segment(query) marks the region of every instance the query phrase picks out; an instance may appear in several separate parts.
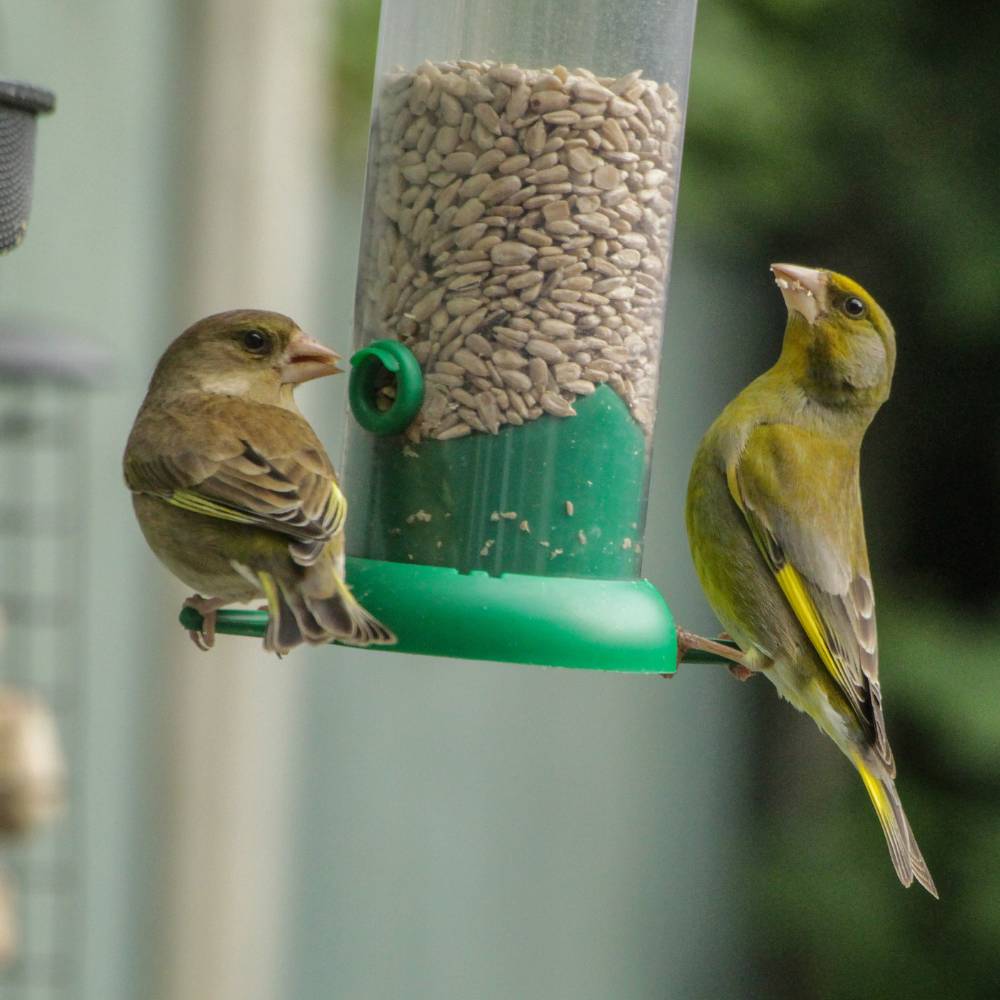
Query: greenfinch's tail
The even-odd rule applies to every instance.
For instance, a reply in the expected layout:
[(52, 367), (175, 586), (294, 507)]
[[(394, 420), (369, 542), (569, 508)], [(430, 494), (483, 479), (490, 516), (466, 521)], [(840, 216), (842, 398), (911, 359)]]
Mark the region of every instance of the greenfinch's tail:
[(934, 898), (938, 898), (938, 892), (927, 865), (918, 846), (902, 806), (893, 780), (880, 765), (866, 761), (860, 754), (854, 754), (852, 759), (860, 775), (874, 807), (886, 838), (892, 862), (900, 882), (908, 888), (915, 880), (927, 890)]
[(322, 597), (310, 595), (296, 585), (287, 586), (272, 574), (262, 571), (257, 574), (268, 603), (269, 621), (264, 643), (265, 650), (283, 654), (301, 643), (324, 644), (335, 640), (359, 646), (396, 644), (396, 637), (392, 632), (361, 606), (341, 579), (335, 577), (333, 594)]

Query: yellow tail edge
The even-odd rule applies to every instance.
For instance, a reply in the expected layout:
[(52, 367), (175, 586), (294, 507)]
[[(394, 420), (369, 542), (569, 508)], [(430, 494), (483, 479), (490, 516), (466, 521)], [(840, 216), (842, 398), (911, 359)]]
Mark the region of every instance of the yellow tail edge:
[(884, 833), (893, 865), (900, 882), (907, 888), (915, 880), (927, 890), (935, 899), (939, 898), (938, 891), (914, 836), (902, 806), (892, 778), (878, 775), (860, 754), (852, 754), (851, 758), (863, 782)]

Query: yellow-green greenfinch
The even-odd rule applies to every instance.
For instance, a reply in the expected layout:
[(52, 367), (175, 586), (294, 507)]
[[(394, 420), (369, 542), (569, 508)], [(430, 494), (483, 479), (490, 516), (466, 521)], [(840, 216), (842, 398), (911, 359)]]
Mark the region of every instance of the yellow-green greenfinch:
[(300, 383), (340, 371), (336, 353), (306, 336), (289, 317), (270, 312), (245, 309), (208, 316), (185, 331), (166, 349), (155, 370), (125, 448), (124, 473), (143, 534), (156, 555), (176, 576), (199, 592), (184, 602), (204, 615), (202, 630), (191, 635), (203, 650), (213, 645), (216, 609), (232, 602), (265, 598), (270, 616), (263, 647), (281, 655), (304, 641), (316, 645), (338, 639), (354, 645), (393, 644), (396, 637), (356, 602), (344, 580), (344, 532), (347, 504), (325, 450), (294, 402), (293, 389)]
[[(874, 600), (863, 523), (859, 481), (860, 449), (865, 431), (889, 393), (896, 355), (895, 333), (884, 311), (858, 283), (831, 271), (777, 263), (771, 268), (789, 313), (779, 361), (732, 400), (703, 437), (692, 466), (685, 518), (693, 559), (708, 600), (729, 635), (739, 647), (738, 661), (744, 671), (765, 673), (784, 698), (811, 717), (857, 768), (883, 828), (894, 868), (904, 887), (916, 880), (936, 897), (936, 888), (904, 812), (894, 784), (896, 768), (885, 730), (879, 678)], [(716, 644), (685, 634), (682, 638), (696, 646), (719, 649)]]

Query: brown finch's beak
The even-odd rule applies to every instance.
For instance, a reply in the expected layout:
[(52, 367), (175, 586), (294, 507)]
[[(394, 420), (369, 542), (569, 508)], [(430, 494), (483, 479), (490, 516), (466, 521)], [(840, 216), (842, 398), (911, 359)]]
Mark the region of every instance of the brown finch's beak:
[(317, 378), (338, 373), (343, 370), (336, 365), (341, 356), (298, 330), (292, 337), (286, 351), (281, 370), (281, 379), (283, 383), (298, 384)]
[(774, 276), (775, 283), (779, 287), (789, 313), (796, 310), (811, 324), (828, 309), (828, 281), (826, 272), (797, 265), (783, 264), (772, 264), (770, 268)]

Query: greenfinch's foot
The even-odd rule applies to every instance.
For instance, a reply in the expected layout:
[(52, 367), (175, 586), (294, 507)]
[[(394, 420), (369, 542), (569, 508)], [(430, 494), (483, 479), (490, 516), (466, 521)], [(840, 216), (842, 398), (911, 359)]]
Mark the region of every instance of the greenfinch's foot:
[(705, 652), (736, 665), (749, 674), (752, 671), (747, 662), (744, 652), (724, 644), (719, 641), (705, 638), (680, 627), (676, 628), (677, 641), (677, 660), (678, 666), (690, 650), (695, 649)]
[(203, 618), (201, 630), (189, 630), (189, 636), (199, 650), (208, 651), (214, 646), (216, 630), (216, 618), (218, 609), (226, 604), (225, 600), (217, 598), (204, 598), (200, 595), (195, 594), (185, 600), (182, 606), (194, 608)]
[[(745, 682), (755, 675), (756, 672), (741, 664), (732, 663), (727, 666), (730, 672), (738, 681)], [(731, 635), (724, 631), (718, 634), (719, 641), (728, 643), (733, 641)]]

